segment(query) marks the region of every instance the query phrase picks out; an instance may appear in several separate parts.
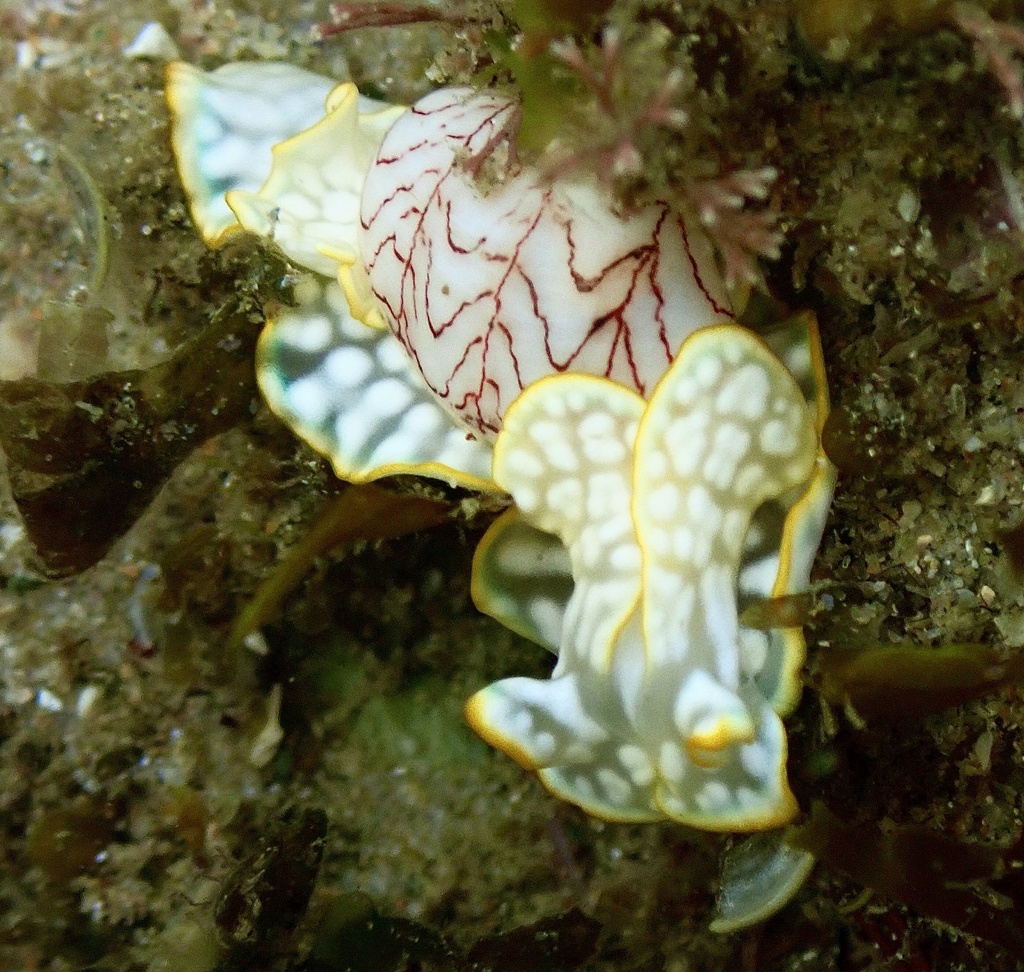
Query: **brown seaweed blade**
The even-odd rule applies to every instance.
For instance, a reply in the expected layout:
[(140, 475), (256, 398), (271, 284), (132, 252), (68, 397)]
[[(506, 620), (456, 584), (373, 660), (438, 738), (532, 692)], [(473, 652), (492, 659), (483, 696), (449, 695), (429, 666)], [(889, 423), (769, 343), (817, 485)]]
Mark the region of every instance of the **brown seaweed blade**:
[(448, 504), (421, 497), (399, 495), (372, 484), (348, 485), (341, 494), (328, 500), (310, 529), (264, 581), (236, 620), (228, 639), (228, 648), (234, 650), (252, 633), (272, 619), (289, 593), (300, 583), (317, 557), (342, 544), (362, 540), (386, 540), (438, 526), (447, 518), (450, 508)]
[(898, 645), (843, 649), (833, 648), (819, 652), (820, 692), (832, 703), (842, 705), (848, 703), (865, 719), (872, 722), (888, 722), (920, 717), (945, 710), (1021, 682), (1024, 677), (1024, 655), (1003, 660), (994, 648), (982, 644), (964, 643), (931, 648), (907, 645)]
[(224, 314), (165, 361), (148, 369), (103, 373), (86, 380), (58, 383), (29, 378), (0, 383), (0, 445), (6, 453), (13, 494), (44, 573), (56, 577), (74, 574), (96, 563), (134, 522), (178, 463), (199, 444), (251, 417), (250, 405), (257, 395), (252, 363), (258, 329), (248, 315)]
[(809, 852), (825, 864), (843, 872), (861, 884), (965, 932), (1002, 946), (1018, 958), (1024, 957), (1024, 928), (1021, 924), (1019, 909), (1024, 902), (1023, 840), (1008, 849), (960, 841), (921, 827), (901, 827), (884, 831), (874, 823), (853, 825), (843, 821), (819, 803), (813, 806), (808, 821), (790, 832), (787, 842)]

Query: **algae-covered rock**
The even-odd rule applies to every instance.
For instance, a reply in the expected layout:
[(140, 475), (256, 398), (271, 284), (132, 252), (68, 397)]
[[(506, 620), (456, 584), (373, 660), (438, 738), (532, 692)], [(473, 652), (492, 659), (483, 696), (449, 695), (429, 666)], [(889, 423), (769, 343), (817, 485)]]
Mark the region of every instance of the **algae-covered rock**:
[(56, 577), (79, 571), (95, 563), (141, 514), (172, 470), (194, 447), (249, 417), (257, 394), (251, 366), (259, 324), (242, 315), (225, 315), (183, 345), (170, 359), (145, 370), (106, 372), (90, 379), (60, 383), (29, 377), (0, 383), (0, 442), (6, 454), (12, 494), (45, 572)]

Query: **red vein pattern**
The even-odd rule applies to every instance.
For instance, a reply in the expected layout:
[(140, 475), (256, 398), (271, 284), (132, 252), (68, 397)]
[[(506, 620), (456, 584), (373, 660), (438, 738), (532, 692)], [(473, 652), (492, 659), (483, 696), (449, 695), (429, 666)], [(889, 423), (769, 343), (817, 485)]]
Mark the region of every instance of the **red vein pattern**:
[(516, 102), (500, 94), (455, 88), (429, 94), (398, 120), (384, 139), (363, 190), (360, 245), (370, 281), (393, 330), (438, 398), (474, 433), (493, 439), (507, 407), (525, 386), (549, 374), (571, 370), (609, 377), (648, 396), (684, 339), (697, 328), (732, 318), (708, 241), (698, 229), (666, 206), (653, 205), (622, 215), (598, 184), (564, 179), (544, 185), (533, 172), (510, 164), (499, 179), (491, 171), (505, 155), (501, 135), (515, 123)]

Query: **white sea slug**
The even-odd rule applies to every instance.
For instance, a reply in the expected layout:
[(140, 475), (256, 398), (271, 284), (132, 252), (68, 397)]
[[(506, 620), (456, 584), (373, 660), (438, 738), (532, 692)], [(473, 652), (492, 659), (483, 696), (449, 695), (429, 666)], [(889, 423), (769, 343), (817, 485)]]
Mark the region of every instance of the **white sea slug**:
[(231, 65), (208, 74), (178, 63), (167, 71), (173, 142), (194, 218), (211, 245), (242, 229), (264, 236), (311, 274), (296, 287), (297, 304), (270, 321), (260, 343), (257, 377), (271, 407), (352, 482), (407, 472), (510, 495), (515, 504), (485, 535), (474, 564), (474, 595), (481, 608), (559, 655), (551, 680), (509, 679), (481, 691), (468, 703), (468, 719), (483, 736), (538, 773), (548, 789), (599, 816), (621, 820), (671, 819), (713, 830), (755, 830), (783, 824), (796, 810), (786, 778), (786, 739), (781, 719), (796, 703), (804, 646), (800, 630), (754, 631), (738, 622), (744, 602), (796, 592), (806, 585), (831, 493), (834, 473), (818, 447), (827, 401), (815, 324), (804, 316), (762, 338), (735, 324), (707, 239), (682, 215), (661, 204), (624, 212), (594, 180), (562, 178), (549, 183), (518, 162), (511, 141), (516, 105), (508, 95), (461, 88), (436, 91), (408, 109), (368, 101), (354, 89), (284, 65)]

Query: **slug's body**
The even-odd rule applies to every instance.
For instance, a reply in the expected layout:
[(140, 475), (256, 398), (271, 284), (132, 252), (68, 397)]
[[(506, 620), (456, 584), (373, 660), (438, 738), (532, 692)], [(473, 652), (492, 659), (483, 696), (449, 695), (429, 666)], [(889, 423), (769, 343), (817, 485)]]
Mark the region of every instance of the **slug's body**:
[(828, 401), (814, 322), (802, 316), (761, 337), (735, 324), (707, 239), (681, 214), (659, 204), (624, 213), (597, 183), (571, 179), (547, 181), (515, 163), (506, 139), (515, 103), (497, 92), (439, 90), (408, 109), (363, 100), (355, 90), (283, 65), (234, 65), (209, 74), (173, 64), (168, 75), (175, 148), (196, 223), (212, 244), (241, 229), (264, 236), (312, 274), (295, 289), (299, 303), (270, 321), (260, 343), (258, 379), (271, 407), (352, 482), (407, 472), (510, 496), (515, 505), (487, 532), (475, 559), (473, 589), (479, 607), (559, 655), (551, 680), (509, 679), (480, 691), (468, 704), (468, 718), (480, 734), (538, 773), (550, 790), (599, 816), (623, 821), (669, 818), (711, 830), (753, 830), (783, 824), (796, 810), (786, 779), (786, 738), (781, 719), (796, 703), (804, 646), (800, 630), (753, 631), (738, 621), (747, 601), (794, 593), (805, 587), (831, 495), (833, 473), (817, 444)]

